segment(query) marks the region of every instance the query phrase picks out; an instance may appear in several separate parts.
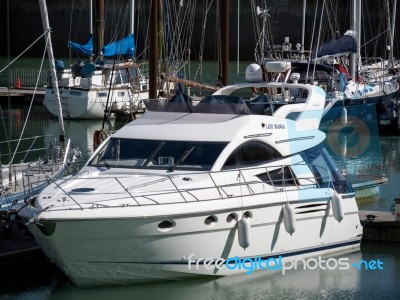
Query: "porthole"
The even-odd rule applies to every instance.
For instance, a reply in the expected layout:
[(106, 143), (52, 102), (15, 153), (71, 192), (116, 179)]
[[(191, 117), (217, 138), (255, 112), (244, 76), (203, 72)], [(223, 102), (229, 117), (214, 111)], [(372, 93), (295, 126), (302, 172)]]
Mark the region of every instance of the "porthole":
[(175, 221), (169, 220), (164, 220), (158, 224), (158, 230), (165, 232), (168, 231), (172, 230), (176, 225)]
[(227, 216), (226, 220), (229, 224), (230, 223), (234, 221), (237, 221), (238, 219), (238, 215), (235, 213), (231, 213)]
[(247, 211), (243, 214), (243, 218), (248, 219), (248, 218), (252, 218), (253, 216), (252, 212), (248, 211)]
[(218, 218), (214, 215), (210, 215), (212, 216), (207, 217), (204, 222), (205, 225), (210, 226), (211, 226), (218, 222)]

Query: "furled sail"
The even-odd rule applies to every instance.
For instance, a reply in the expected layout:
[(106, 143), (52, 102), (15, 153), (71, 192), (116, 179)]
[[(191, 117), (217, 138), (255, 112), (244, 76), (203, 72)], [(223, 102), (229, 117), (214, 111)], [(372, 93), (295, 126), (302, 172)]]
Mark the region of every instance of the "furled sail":
[(75, 42), (69, 41), (68, 45), (69, 45), (70, 48), (76, 51), (80, 54), (87, 56), (89, 56), (93, 55), (93, 35), (90, 35), (88, 42), (85, 44), (80, 44)]
[(131, 34), (129, 35), (123, 39), (113, 42), (107, 45), (102, 48), (103, 56), (105, 57), (122, 56), (133, 57), (135, 53), (135, 49), (134, 36), (135, 35)]
[(317, 58), (325, 56), (337, 56), (352, 53), (357, 51), (357, 44), (356, 40), (353, 36), (345, 34), (341, 37), (337, 39), (333, 39), (323, 44), (319, 47), (312, 50), (311, 55), (312, 58)]

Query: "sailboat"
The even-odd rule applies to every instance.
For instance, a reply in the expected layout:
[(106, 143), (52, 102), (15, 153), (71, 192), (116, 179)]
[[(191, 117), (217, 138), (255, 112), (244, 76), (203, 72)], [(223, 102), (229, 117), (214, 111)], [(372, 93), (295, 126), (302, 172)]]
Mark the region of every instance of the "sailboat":
[[(334, 108), (325, 117), (325, 122), (333, 122), (341, 115), (346, 115), (348, 110), (352, 110), (357, 113), (357, 118), (366, 123), (371, 120), (371, 113), (362, 114), (361, 110), (365, 109), (365, 105), (369, 106), (369, 111), (377, 115), (377, 120), (379, 125), (386, 125), (386, 116), (380, 112), (382, 108), (390, 104), (392, 100), (397, 98), (399, 94), (399, 84), (395, 76), (381, 76), (369, 78), (365, 67), (363, 68), (361, 62), (360, 46), (361, 40), (361, 24), (360, 20), (361, 14), (361, 2), (353, 0), (352, 5), (353, 14), (352, 15), (352, 30), (348, 30), (342, 37), (333, 39), (312, 50), (311, 57), (316, 62), (330, 65), (341, 73), (345, 78), (342, 82), (343, 88), (337, 103)], [(380, 73), (384, 72), (386, 66), (382, 63)], [(391, 119), (393, 115), (388, 116)]]
[[(18, 140), (11, 140), (3, 142), (9, 145), (17, 144), (13, 154), (9, 153), (11, 158), (7, 165), (0, 165), (0, 213), (2, 221), (11, 222), (15, 219), (18, 207), (24, 202), (34, 197), (53, 181), (62, 178), (67, 170), (69, 165), (79, 154), (79, 150), (73, 147), (71, 139), (65, 140), (65, 133), (63, 119), (59, 118), (60, 133), (59, 144), (53, 136), (49, 141), (49, 135), (43, 137), (37, 136), (30, 138), (23, 138), (23, 132)], [(49, 20), (48, 22), (46, 3), (40, 2), (44, 30), (45, 32), (47, 50), (54, 87), (54, 93), (59, 100), (53, 51), (51, 42)], [(27, 160), (28, 155), (37, 152), (40, 154), (47, 149), (50, 152), (33, 160)], [(25, 154), (24, 159), (19, 163), (15, 163), (17, 154)], [(46, 143), (47, 141), (50, 145), (48, 149), (43, 147), (35, 148), (37, 144)], [(19, 147), (20, 143), (29, 144), (25, 151)], [(61, 108), (60, 101), (58, 101), (58, 114), (61, 115)], [(25, 123), (25, 126), (29, 119), (30, 108)]]
[[(93, 45), (93, 35), (92, 14), (90, 14), (90, 38), (86, 44), (79, 44), (75, 42), (69, 42), (69, 47), (90, 58), (85, 62), (79, 61), (70, 68), (64, 68), (64, 62), (59, 60), (57, 66), (58, 72), (58, 83), (60, 92), (63, 118), (72, 119), (102, 119), (106, 114), (109, 118), (115, 117), (118, 113), (131, 112), (143, 112), (142, 100), (148, 98), (148, 80), (141, 71), (141, 66), (134, 62), (135, 46), (133, 31), (133, 17), (134, 7), (133, 0), (130, 0), (131, 14), (131, 31), (129, 35), (122, 39), (113, 42), (107, 45)], [(44, 104), (51, 114), (57, 116), (57, 101), (54, 94), (54, 86), (50, 83), (45, 91)], [(98, 19), (104, 20), (104, 0), (98, 0), (98, 7), (103, 9), (97, 9)], [(104, 31), (104, 28), (98, 28), (97, 35)], [(90, 0), (90, 12), (92, 12), (92, 0)], [(101, 20), (99, 27), (105, 26)], [(96, 40), (103, 41), (99, 36)], [(124, 58), (121, 62), (120, 57)]]
[[(326, 111), (321, 121), (321, 127), (331, 130), (342, 128), (344, 124), (350, 124), (350, 122), (369, 123), (378, 123), (382, 125), (382, 114), (376, 114), (380, 106), (390, 103), (392, 99), (396, 98), (399, 92), (399, 85), (396, 77), (385, 77), (372, 81), (365, 77), (362, 77), (362, 73), (356, 67), (361, 65), (355, 58), (348, 64), (349, 56), (354, 57), (360, 57), (360, 33), (361, 26), (356, 17), (360, 16), (361, 12), (355, 13), (353, 17), (352, 30), (348, 30), (342, 37), (333, 39), (312, 49), (309, 57), (305, 58), (304, 43), (305, 0), (303, 10), (303, 21), (302, 44), (296, 45), (297, 50), (291, 50), (291, 44), (288, 44), (289, 39), (284, 43), (279, 51), (269, 44), (266, 26), (268, 11), (257, 8), (258, 15), (262, 16), (263, 25), (256, 51), (256, 60), (263, 69), (266, 79), (275, 81), (280, 80), (289, 80), (293, 74), (298, 74), (298, 81), (302, 83), (309, 83), (321, 86), (327, 94), (327, 105), (330, 105), (330, 109)], [(279, 72), (270, 77), (268, 67), (282, 63), (282, 60), (287, 66), (283, 73)], [(277, 61), (277, 57), (284, 56), (285, 51), (290, 54), (290, 58)], [(353, 0), (353, 11), (356, 12), (357, 8)], [(261, 46), (268, 45), (266, 49)]]
[[(342, 38), (332, 40), (322, 45), (318, 52), (313, 52), (315, 55), (314, 59), (325, 64), (323, 61), (329, 59), (332, 63), (332, 67), (340, 72), (344, 75), (343, 88), (343, 93), (339, 94), (339, 100), (336, 106), (340, 108), (344, 107), (347, 108), (355, 105), (368, 104), (372, 104), (377, 107), (382, 104), (396, 98), (399, 92), (399, 85), (396, 78), (382, 78), (378, 81), (372, 81), (357, 75), (357, 71), (354, 71), (355, 66), (351, 67), (351, 72), (343, 62), (343, 58), (349, 53), (339, 48), (339, 45), (345, 45), (344, 38), (356, 45), (355, 39), (352, 31), (348, 31)], [(338, 117), (334, 109), (326, 116), (326, 121), (333, 121)], [(351, 52), (356, 52), (356, 48), (349, 51)], [(333, 50), (333, 52), (327, 51), (329, 50)]]

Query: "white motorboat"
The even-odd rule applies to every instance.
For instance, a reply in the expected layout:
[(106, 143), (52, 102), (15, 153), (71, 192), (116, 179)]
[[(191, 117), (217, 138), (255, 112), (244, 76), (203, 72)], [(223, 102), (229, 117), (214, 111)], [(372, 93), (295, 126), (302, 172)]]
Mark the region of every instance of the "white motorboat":
[[(257, 259), (265, 262), (273, 258), (289, 262), (346, 251), (358, 251), (362, 235), (357, 206), (352, 188), (336, 168), (323, 144), (326, 135), (318, 129), (325, 103), (325, 93), (319, 86), (290, 83), (252, 83), (248, 82), (225, 87), (193, 106), (189, 102), (175, 103), (148, 103), (146, 111), (142, 117), (126, 125), (101, 144), (78, 174), (55, 182), (42, 191), (33, 203), (22, 208), (19, 213), (47, 257), (78, 286), (125, 284), (148, 281), (184, 279), (199, 276), (222, 276), (247, 272), (248, 268), (235, 267), (234, 261), (246, 259), (248, 264)], [(240, 90), (251, 91), (251, 88), (264, 91), (271, 101), (246, 101), (237, 95)]]

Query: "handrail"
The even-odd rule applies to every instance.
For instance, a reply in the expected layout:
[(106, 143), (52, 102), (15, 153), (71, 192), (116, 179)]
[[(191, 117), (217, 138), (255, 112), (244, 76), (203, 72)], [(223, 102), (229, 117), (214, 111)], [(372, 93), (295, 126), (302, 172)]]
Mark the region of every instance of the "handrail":
[[(332, 175), (329, 171), (326, 176), (316, 175), (313, 168), (307, 168), (306, 173), (310, 176), (295, 177), (291, 167), (294, 165), (276, 165), (274, 166), (267, 166), (245, 169), (246, 170), (232, 170), (216, 172), (209, 172), (187, 173), (168, 175), (158, 175), (163, 178), (146, 183), (134, 186), (126, 187), (119, 178), (126, 178), (125, 176), (117, 177), (109, 177), (115, 179), (123, 189), (135, 202), (137, 206), (158, 205), (158, 204), (189, 203), (194, 201), (188, 199), (186, 195), (190, 195), (195, 201), (206, 201), (236, 197), (249, 196), (263, 194), (268, 194), (300, 190), (304, 190), (310, 187), (327, 188), (334, 188), (332, 181)], [(166, 180), (171, 182), (173, 189), (165, 189), (148, 192), (144, 191), (133, 196), (131, 190), (140, 187), (145, 187), (166, 181)], [(189, 178), (184, 181), (192, 181), (198, 176), (202, 176), (203, 181), (206, 173), (211, 180), (207, 184), (200, 187), (192, 186), (181, 187), (176, 183), (178, 178)], [(238, 182), (221, 184), (216, 181), (215, 174), (225, 174), (220, 178), (226, 178), (230, 172), (232, 177), (239, 171), (239, 176), (243, 179)], [(259, 180), (252, 181), (246, 180), (246, 175), (241, 171), (253, 171), (260, 170), (260, 175), (266, 172), (268, 177), (264, 180)], [(198, 199), (199, 191), (209, 190), (214, 188), (220, 195), (216, 198)], [(101, 207), (112, 207), (129, 206), (133, 204), (104, 205), (105, 202), (114, 201), (115, 199), (100, 199), (96, 201), (91, 201), (90, 204), (102, 203)], [(282, 172), (282, 176), (276, 179), (271, 178), (270, 172), (280, 169), (283, 173), (288, 168), (290, 178), (286, 178)], [(73, 199), (70, 193), (64, 190), (60, 185), (56, 183), (62, 192), (76, 203), (80, 209), (85, 209), (88, 203), (78, 203), (77, 199)], [(173, 200), (169, 202), (163, 202), (157, 201), (157, 197), (163, 197), (169, 194), (174, 195)], [(238, 188), (234, 194), (228, 195), (226, 190), (232, 188)], [(144, 203), (140, 201), (140, 198), (149, 200), (153, 203)], [(299, 163), (293, 166), (310, 166), (309, 164)], [(99, 180), (95, 177), (93, 178), (79, 178), (86, 180)], [(320, 179), (325, 179), (329, 179), (324, 181), (325, 186), (321, 186)], [(247, 192), (243, 193), (241, 186), (247, 187)], [(177, 201), (177, 194), (183, 200)], [(56, 210), (65, 208), (51, 207)], [(73, 177), (64, 180), (68, 181), (73, 179)], [(226, 193), (227, 197), (223, 196), (222, 192)], [(268, 186), (272, 187), (270, 189), (266, 188)], [(287, 184), (288, 179), (291, 183)], [(68, 209), (74, 209), (69, 206)], [(148, 176), (143, 174), (141, 176)], [(325, 168), (321, 166), (319, 168)]]

